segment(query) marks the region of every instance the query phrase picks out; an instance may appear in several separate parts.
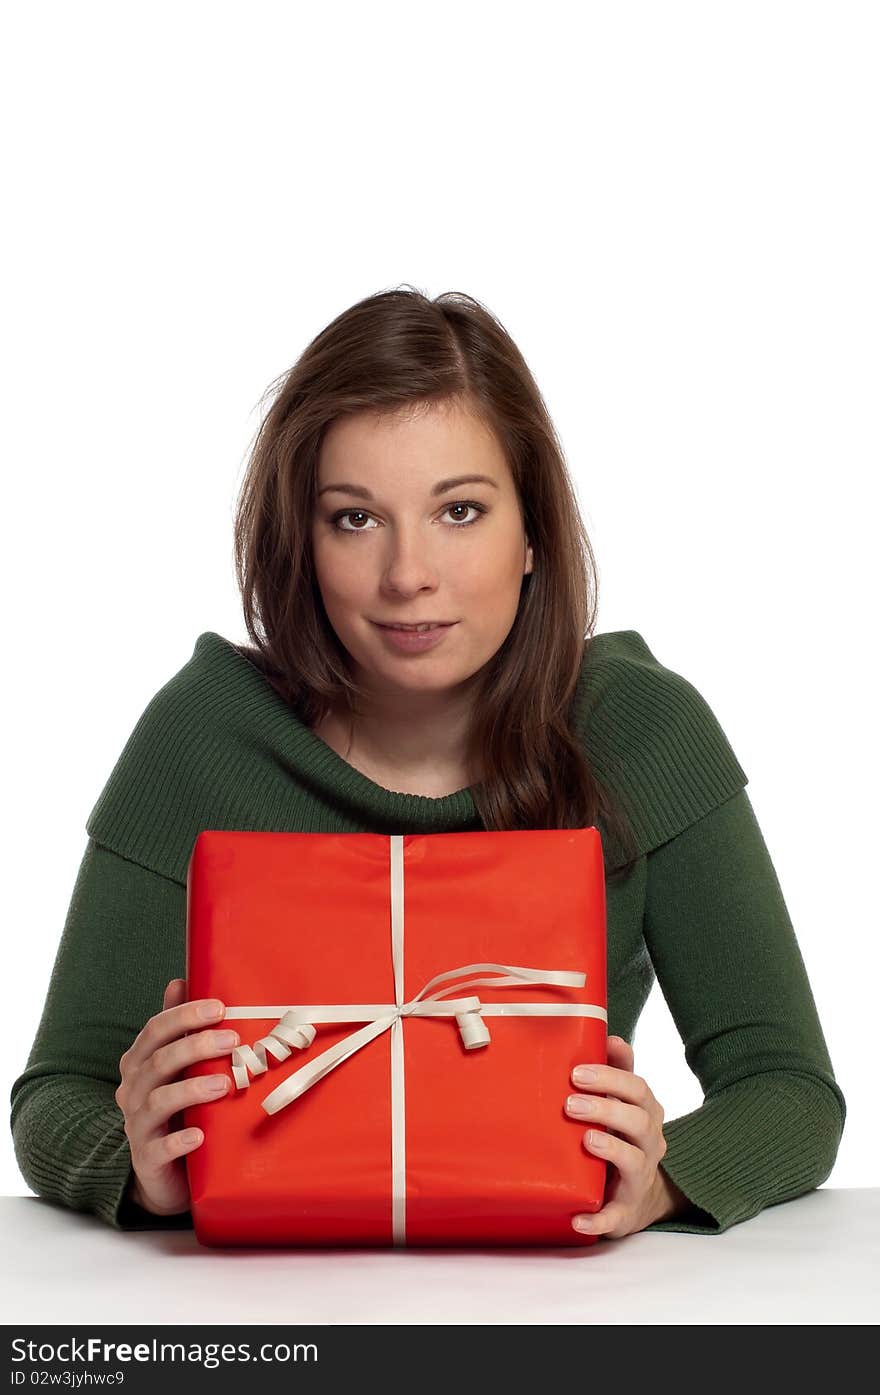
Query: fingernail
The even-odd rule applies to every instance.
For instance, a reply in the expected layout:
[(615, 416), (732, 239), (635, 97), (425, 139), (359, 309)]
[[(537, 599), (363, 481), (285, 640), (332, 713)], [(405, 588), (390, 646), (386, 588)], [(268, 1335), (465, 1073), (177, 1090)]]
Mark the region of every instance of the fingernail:
[(228, 1048), (240, 1044), (240, 1038), (237, 1032), (233, 1031), (224, 1031), (216, 1033), (215, 1037), (217, 1048)]
[(228, 1077), (225, 1076), (207, 1077), (205, 1084), (205, 1088), (213, 1093), (221, 1093), (227, 1090), (229, 1083)]
[(566, 1101), (566, 1110), (579, 1116), (583, 1117), (593, 1114), (597, 1108), (597, 1101), (590, 1097), (581, 1095), (569, 1095)]
[(576, 1084), (583, 1084), (598, 1079), (598, 1072), (593, 1066), (576, 1066), (572, 1073), (572, 1078)]
[(224, 1010), (224, 1005), (218, 1000), (212, 1000), (201, 1005), (199, 1009), (200, 1016), (204, 1019), (210, 1019), (220, 1017)]

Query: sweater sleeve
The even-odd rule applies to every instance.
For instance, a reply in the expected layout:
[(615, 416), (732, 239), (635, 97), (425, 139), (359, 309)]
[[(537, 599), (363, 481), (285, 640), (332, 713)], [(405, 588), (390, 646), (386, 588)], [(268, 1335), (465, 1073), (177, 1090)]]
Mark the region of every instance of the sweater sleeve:
[(150, 1017), (162, 1007), (165, 986), (172, 978), (185, 976), (186, 888), (89, 840), (80, 864), (38, 1028), (26, 1066), (11, 1088), (11, 1124), (16, 1159), (26, 1184), (41, 1197), (76, 1210), (90, 1212), (117, 1229), (177, 1229), (193, 1225), (190, 1211), (167, 1217), (156, 1216), (135, 1205), (126, 1193), (133, 1178), (130, 1149), (115, 1091), (120, 1082), (119, 1061)]
[(688, 1212), (648, 1226), (647, 1230), (717, 1234), (771, 1206), (801, 1195), (825, 1181), (834, 1165), (846, 1115), (845, 1098), (835, 1079), (806, 970), (774, 868), (747, 793), (743, 789), (647, 856), (644, 936), (660, 987), (682, 1038), (686, 1060), (700, 1082), (705, 1102), (691, 1113), (664, 1123), (667, 1151), (660, 1165), (692, 1204)]

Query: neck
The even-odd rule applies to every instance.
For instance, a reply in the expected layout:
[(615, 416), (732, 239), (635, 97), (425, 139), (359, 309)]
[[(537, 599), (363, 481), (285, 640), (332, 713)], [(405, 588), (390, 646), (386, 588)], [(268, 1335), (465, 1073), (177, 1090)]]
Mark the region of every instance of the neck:
[(345, 708), (331, 715), (330, 722), (342, 743), (344, 757), (384, 772), (395, 772), (404, 780), (417, 780), (423, 777), (447, 777), (467, 784), (465, 753), (467, 733), (471, 712), (471, 695), (463, 684), (449, 693), (406, 693), (372, 692), (352, 717)]

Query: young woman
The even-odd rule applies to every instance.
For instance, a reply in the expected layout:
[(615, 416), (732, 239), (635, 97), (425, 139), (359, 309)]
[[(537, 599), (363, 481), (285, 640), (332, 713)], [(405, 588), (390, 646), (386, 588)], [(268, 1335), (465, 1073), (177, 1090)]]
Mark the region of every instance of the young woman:
[[(280, 384), (256, 439), (238, 506), (234, 549), (250, 645), (234, 645), (211, 631), (198, 636), (192, 658), (159, 690), (140, 717), (88, 820), (85, 848), (36, 1040), (12, 1091), (12, 1127), (20, 1169), (35, 1192), (124, 1228), (190, 1224), (185, 1154), (204, 1140), (181, 1127), (181, 1110), (206, 1097), (207, 1080), (182, 1078), (192, 1061), (226, 1055), (238, 1038), (212, 1028), (208, 1003), (187, 1001), (184, 979), (187, 863), (200, 828), (407, 833), (596, 826), (602, 834), (606, 874), (609, 1039), (606, 1062), (584, 1062), (560, 1088), (560, 1116), (604, 1125), (581, 1140), (611, 1165), (604, 1209), (571, 1224), (609, 1239), (647, 1228), (714, 1234), (824, 1182), (834, 1163), (846, 1114), (785, 902), (744, 786), (748, 780), (707, 702), (686, 679), (660, 664), (637, 631), (595, 634), (596, 570), (559, 443), (528, 366), (502, 326), (472, 298), (401, 290), (369, 297), (339, 316), (312, 342)], [(650, 1069), (635, 1074), (631, 1036), (656, 975), (705, 1098), (689, 1115), (666, 1122)], [(232, 1084), (224, 1072), (216, 1099)]]

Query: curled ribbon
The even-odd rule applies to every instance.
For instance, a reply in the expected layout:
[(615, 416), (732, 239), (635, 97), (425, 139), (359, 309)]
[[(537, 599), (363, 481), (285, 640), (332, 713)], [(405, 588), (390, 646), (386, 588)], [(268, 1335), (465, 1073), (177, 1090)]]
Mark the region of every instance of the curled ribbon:
[[(295, 1100), (346, 1059), (407, 1016), (455, 1016), (464, 1046), (468, 1050), (487, 1045), (491, 1036), (481, 1013), (494, 1008), (532, 1010), (543, 1007), (553, 1010), (576, 1005), (538, 1004), (482, 1004), (476, 995), (444, 1000), (444, 994), (468, 987), (540, 984), (581, 987), (585, 984), (585, 973), (531, 968), (489, 962), (466, 965), (435, 976), (408, 1002), (393, 1004), (339, 1004), (288, 1008), (272, 1031), (251, 1045), (236, 1046), (232, 1053), (232, 1072), (238, 1089), (249, 1087), (248, 1071), (255, 1076), (267, 1070), (269, 1053), (278, 1061), (287, 1059), (294, 1049), (306, 1049), (316, 1037), (314, 1022), (368, 1021), (368, 1025), (351, 1034), (293, 1074), (261, 1101), (261, 1106), (270, 1116)], [(473, 978), (425, 996), (434, 985), (474, 971), (490, 971), (501, 976)]]

